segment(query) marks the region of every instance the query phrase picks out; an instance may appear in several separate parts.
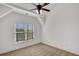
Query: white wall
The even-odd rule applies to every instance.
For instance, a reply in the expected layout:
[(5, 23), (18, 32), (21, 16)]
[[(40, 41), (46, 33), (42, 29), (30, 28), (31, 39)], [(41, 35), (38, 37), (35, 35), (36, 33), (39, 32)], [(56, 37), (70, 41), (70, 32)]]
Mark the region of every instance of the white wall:
[(43, 38), (43, 42), (52, 46), (54, 46), (58, 48), (66, 50), (76, 54), (79, 54), (79, 4), (57, 4), (54, 9), (53, 11), (53, 5), (51, 5), (51, 11), (48, 16), (47, 19), (43, 32), (43, 36), (45, 36)]
[[(0, 19), (0, 54), (3, 53), (7, 52), (20, 48), (24, 47), (35, 44), (40, 42), (41, 36), (41, 26), (38, 20), (37, 19), (37, 18), (26, 15), (23, 15), (13, 12), (12, 13)], [(15, 37), (15, 28), (14, 24), (16, 24), (16, 22), (27, 23), (35, 24), (34, 25), (34, 30), (35, 28), (34, 32), (34, 36), (35, 36), (33, 40), (25, 41), (26, 42), (16, 44)]]

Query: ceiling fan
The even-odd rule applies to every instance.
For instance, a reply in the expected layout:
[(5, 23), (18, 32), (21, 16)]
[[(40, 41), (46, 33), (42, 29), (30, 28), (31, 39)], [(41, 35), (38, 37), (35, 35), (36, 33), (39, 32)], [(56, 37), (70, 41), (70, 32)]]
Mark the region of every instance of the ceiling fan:
[(42, 10), (45, 11), (50, 12), (50, 10), (45, 8), (43, 8), (49, 4), (50, 3), (45, 3), (41, 5), (40, 2), (38, 5), (34, 4), (33, 4), (36, 8), (30, 10), (37, 10), (40, 15), (40, 11)]

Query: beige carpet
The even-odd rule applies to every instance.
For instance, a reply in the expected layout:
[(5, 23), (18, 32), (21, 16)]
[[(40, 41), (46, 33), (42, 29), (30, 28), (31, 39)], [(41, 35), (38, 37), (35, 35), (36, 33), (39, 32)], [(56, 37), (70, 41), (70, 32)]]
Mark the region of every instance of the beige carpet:
[(47, 46), (49, 45), (41, 44), (42, 43), (38, 44), (28, 47), (16, 50), (17, 51), (13, 51), (5, 54), (2, 54), (2, 56), (76, 56), (74, 54), (67, 52), (64, 51), (53, 47)]

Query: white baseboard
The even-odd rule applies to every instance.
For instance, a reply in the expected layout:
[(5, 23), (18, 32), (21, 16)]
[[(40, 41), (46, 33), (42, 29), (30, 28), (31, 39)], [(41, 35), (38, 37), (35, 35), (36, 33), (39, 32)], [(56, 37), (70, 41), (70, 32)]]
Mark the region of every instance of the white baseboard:
[[(59, 46), (52, 44), (54, 43), (47, 42), (43, 42), (45, 41), (41, 42), (42, 41), (38, 42), (31, 44), (28, 45), (23, 47), (22, 48), (34, 45), (40, 43), (42, 43), (48, 45), (52, 47), (55, 47), (62, 50), (72, 53), (76, 55), (79, 55), (79, 53), (74, 52), (66, 49), (64, 49)], [(3, 53), (11, 52), (9, 51), (5, 52), (7, 51), (5, 51), (1, 53), (0, 54), (5, 54)], [(15, 50), (10, 50), (12, 51), (17, 50), (17, 49), (13, 49)], [(21, 48), (17, 48), (19, 49)]]
[(42, 43), (50, 46), (53, 47), (57, 48), (61, 50), (66, 51), (79, 56), (79, 53), (78, 52), (74, 52), (63, 48), (57, 45), (53, 45), (55, 44), (49, 42), (45, 42), (43, 41)]
[(11, 49), (3, 51), (0, 52), (0, 54), (3, 54), (16, 50), (26, 47), (27, 47), (40, 43), (40, 41), (36, 42), (35, 42), (22, 47), (18, 48)]

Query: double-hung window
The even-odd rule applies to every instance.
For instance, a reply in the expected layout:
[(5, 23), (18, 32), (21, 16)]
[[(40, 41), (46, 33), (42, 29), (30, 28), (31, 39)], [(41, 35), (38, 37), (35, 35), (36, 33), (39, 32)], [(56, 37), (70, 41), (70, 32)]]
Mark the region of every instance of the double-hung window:
[(17, 23), (16, 26), (16, 40), (17, 42), (20, 41), (28, 40), (33, 39), (33, 26), (34, 28), (33, 24), (27, 24), (21, 23)]

